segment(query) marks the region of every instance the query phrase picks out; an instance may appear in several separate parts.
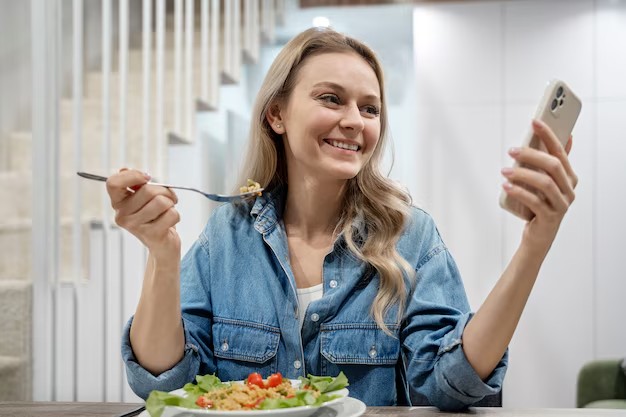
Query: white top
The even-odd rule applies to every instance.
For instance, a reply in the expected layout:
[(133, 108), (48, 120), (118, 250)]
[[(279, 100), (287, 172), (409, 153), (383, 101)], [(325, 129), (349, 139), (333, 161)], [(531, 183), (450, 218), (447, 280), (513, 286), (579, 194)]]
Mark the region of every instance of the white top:
[(322, 298), (323, 292), (323, 284), (319, 284), (314, 286), (306, 288), (298, 288), (297, 293), (299, 308), (299, 312), (298, 316), (299, 318), (300, 328), (302, 328), (307, 308), (312, 301), (316, 301)]

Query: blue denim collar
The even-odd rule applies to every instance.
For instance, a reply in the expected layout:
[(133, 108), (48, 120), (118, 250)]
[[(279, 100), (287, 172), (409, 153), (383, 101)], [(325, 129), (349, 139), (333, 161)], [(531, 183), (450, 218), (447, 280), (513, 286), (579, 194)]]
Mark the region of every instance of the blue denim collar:
[[(257, 197), (250, 210), (250, 215), (255, 218), (254, 225), (255, 230), (262, 234), (266, 234), (274, 229), (277, 223), (282, 222), (282, 215), (284, 210), (285, 200), (287, 190), (287, 186), (279, 186), (268, 192), (264, 192), (261, 196)], [(344, 251), (356, 260), (359, 260), (352, 252), (348, 250), (343, 231), (335, 238), (334, 247)], [(363, 220), (360, 218), (354, 221), (359, 223), (363, 223)], [(357, 240), (357, 245), (362, 245), (363, 241)], [(360, 224), (360, 228), (363, 228), (362, 224)]]
[(261, 196), (257, 197), (250, 211), (250, 215), (255, 218), (254, 226), (257, 231), (262, 234), (265, 234), (272, 230), (281, 219), (284, 208), (284, 200), (286, 191), (286, 187), (277, 187), (268, 192), (264, 192)]

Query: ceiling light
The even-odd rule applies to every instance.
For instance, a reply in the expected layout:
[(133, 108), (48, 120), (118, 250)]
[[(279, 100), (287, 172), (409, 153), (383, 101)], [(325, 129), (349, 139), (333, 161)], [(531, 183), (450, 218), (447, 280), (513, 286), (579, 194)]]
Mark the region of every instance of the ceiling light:
[(321, 16), (316, 16), (318, 17), (313, 18), (312, 25), (313, 23), (313, 27), (329, 27), (330, 25), (330, 21), (327, 17)]

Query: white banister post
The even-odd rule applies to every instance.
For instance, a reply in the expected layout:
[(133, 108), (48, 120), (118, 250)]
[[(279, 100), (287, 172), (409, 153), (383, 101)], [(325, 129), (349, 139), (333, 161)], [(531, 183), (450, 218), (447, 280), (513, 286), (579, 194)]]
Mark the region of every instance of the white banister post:
[[(101, 67), (102, 77), (102, 119), (103, 125), (101, 149), (101, 166), (102, 172), (108, 173), (111, 168), (110, 153), (110, 90), (111, 55), (111, 45), (112, 7), (111, 0), (102, 0), (102, 63)], [(106, 402), (109, 394), (108, 388), (109, 380), (109, 362), (107, 356), (107, 347), (109, 343), (108, 333), (109, 323), (108, 317), (109, 289), (109, 279), (110, 269), (108, 265), (111, 258), (109, 249), (110, 235), (110, 228), (108, 195), (103, 187), (101, 200), (102, 204), (103, 246), (102, 257), (103, 261), (102, 310), (103, 323), (102, 330), (104, 347), (102, 361), (103, 388), (102, 397)]]
[(204, 103), (208, 103), (209, 99), (209, 18), (210, 20), (209, 11), (209, 0), (201, 0), (201, 15), (200, 19), (201, 21), (200, 25), (201, 35), (201, 53), (200, 66), (201, 76), (200, 97)]
[(129, 0), (119, 0), (119, 47), (118, 56), (119, 90), (119, 131), (118, 156), (117, 167), (123, 167), (127, 166), (127, 112), (128, 72), (129, 29)]
[(274, 0), (275, 2), (276, 15), (275, 20), (276, 25), (280, 26), (284, 25), (285, 17), (285, 0)]
[(143, 64), (143, 85), (142, 112), (143, 118), (142, 141), (142, 167), (145, 172), (149, 172), (153, 168), (150, 157), (152, 150), (150, 146), (151, 142), (151, 119), (150, 115), (151, 107), (151, 73), (152, 45), (151, 41), (152, 21), (152, 0), (143, 0), (142, 7), (142, 42)]
[(232, 8), (230, 2), (225, 2), (224, 6), (223, 19), (223, 43), (222, 58), (223, 66), (222, 70), (227, 81), (232, 82), (232, 80), (227, 80), (227, 78), (232, 72), (232, 60), (231, 56), (232, 52)]
[(164, 122), (164, 61), (165, 39), (165, 0), (157, 0), (156, 5), (156, 95), (155, 99), (156, 103), (155, 116), (156, 133), (155, 137), (156, 143), (156, 165), (155, 174), (162, 180), (166, 180), (166, 174), (164, 153), (167, 141), (165, 137)]
[(194, 70), (193, 66), (194, 22), (194, 0), (186, 0), (185, 5), (185, 75), (184, 110), (185, 129), (184, 134), (186, 141), (190, 142), (194, 141), (193, 133), (194, 131), (193, 127), (195, 110), (195, 101), (193, 91), (193, 78)]
[(248, 62), (255, 63), (259, 60), (259, 21), (258, 23), (259, 16), (259, 0), (244, 0), (244, 18), (243, 29), (244, 33), (243, 48), (244, 53)]
[(231, 26), (232, 30), (232, 45), (231, 47), (233, 52), (231, 55), (231, 72), (236, 83), (238, 83), (240, 79), (242, 54), (241, 39), (241, 0), (231, 0), (230, 4), (232, 8), (231, 18), (232, 18)]
[(56, 355), (55, 332), (56, 315), (55, 293), (58, 277), (59, 226), (58, 222), (59, 204), (58, 198), (59, 190), (58, 158), (59, 136), (58, 114), (59, 110), (59, 63), (58, 48), (60, 23), (58, 0), (31, 0), (32, 72), (33, 111), (32, 116), (33, 139), (32, 150), (32, 166), (37, 168), (37, 175), (33, 175), (32, 208), (32, 245), (33, 319), (32, 332), (33, 361), (31, 378), (33, 382), (33, 398), (37, 401), (55, 401)]
[(174, 0), (174, 90), (174, 95), (173, 99), (174, 105), (174, 130), (177, 135), (182, 135), (182, 118), (181, 99), (182, 63), (182, 36), (183, 14), (183, 0)]
[(220, 52), (221, 44), (219, 36), (220, 32), (220, 0), (211, 0), (210, 25), (210, 62), (209, 64), (211, 69), (210, 74), (210, 97), (209, 102), (211, 106), (217, 108), (219, 99), (220, 71)]
[[(72, 53), (73, 61), (73, 85), (72, 89), (73, 95), (73, 126), (74, 172), (82, 171), (83, 110), (83, 83), (84, 79), (83, 72), (83, 0), (73, 0), (73, 34), (73, 49)], [(76, 175), (73, 180), (74, 196), (74, 210), (72, 223), (73, 261), (72, 294), (76, 294), (78, 284), (84, 279), (82, 262), (83, 258), (82, 226), (81, 222), (83, 206), (82, 180)], [(78, 398), (78, 352), (79, 346), (77, 324), (78, 319), (76, 302), (73, 308), (73, 350), (72, 354), (73, 376), (72, 397), (75, 402)]]
[(261, 13), (261, 32), (265, 41), (271, 44), (275, 42), (275, 34), (274, 30), (275, 22), (275, 9), (274, 0), (262, 0)]

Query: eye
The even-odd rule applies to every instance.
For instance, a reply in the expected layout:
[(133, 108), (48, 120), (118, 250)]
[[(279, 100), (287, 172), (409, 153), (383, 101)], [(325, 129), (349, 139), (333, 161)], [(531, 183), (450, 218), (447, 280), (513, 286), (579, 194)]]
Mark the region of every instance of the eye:
[(377, 116), (381, 113), (380, 112), (379, 108), (373, 105), (369, 105), (362, 107), (362, 112), (364, 112), (370, 115)]
[(320, 96), (319, 95), (319, 100), (323, 101), (324, 102), (335, 104), (340, 104), (340, 100), (338, 96), (334, 94), (324, 94)]

